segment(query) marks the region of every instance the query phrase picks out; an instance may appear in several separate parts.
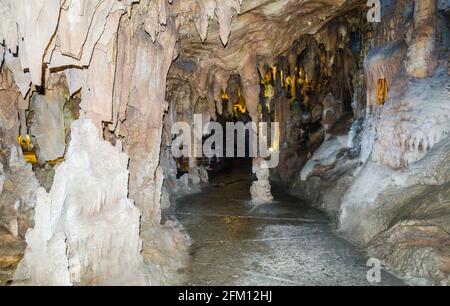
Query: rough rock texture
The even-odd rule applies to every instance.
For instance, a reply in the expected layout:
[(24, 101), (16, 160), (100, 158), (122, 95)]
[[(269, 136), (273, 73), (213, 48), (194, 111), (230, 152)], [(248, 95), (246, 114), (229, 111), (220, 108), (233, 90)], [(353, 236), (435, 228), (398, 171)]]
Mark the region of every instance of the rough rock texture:
[(128, 157), (122, 151), (120, 145), (113, 147), (110, 143), (100, 139), (94, 125), (89, 119), (81, 118), (72, 125), (72, 137), (65, 161), (56, 169), (55, 182), (48, 194), (43, 188), (38, 189), (34, 228), (29, 230), (26, 235), (27, 247), (24, 258), (16, 273), (15, 280), (24, 280), (34, 284), (45, 285), (98, 284), (146, 284), (143, 268), (143, 259), (140, 253), (142, 245), (139, 235), (140, 213), (131, 200), (127, 198), (128, 192), (127, 185), (129, 173), (127, 169)]
[[(125, 125), (127, 136), (124, 146), (125, 150), (130, 156), (130, 193), (137, 205), (141, 209), (144, 222), (160, 224), (160, 210), (159, 203), (163, 179), (163, 172), (159, 165), (160, 150), (163, 116), (167, 106), (165, 100), (166, 76), (172, 61), (176, 38), (173, 21), (168, 21), (166, 30), (160, 34), (158, 41), (153, 43), (150, 37), (142, 29), (133, 36), (131, 43), (136, 48), (131, 48), (127, 44), (119, 42), (119, 48), (127, 49), (120, 52), (130, 58), (134, 63), (130, 78), (116, 78), (122, 79), (121, 88), (122, 94), (129, 97)], [(132, 31), (132, 23), (124, 26), (123, 31)], [(119, 62), (119, 73), (129, 72), (120, 66), (122, 62)], [(125, 81), (130, 85), (124, 85)], [(122, 100), (121, 104), (127, 102)]]
[(0, 199), (1, 225), (9, 229), (10, 233), (15, 236), (24, 235), (26, 231), (33, 223), (33, 210), (36, 204), (36, 194), (39, 184), (33, 172), (30, 164), (26, 163), (19, 147), (15, 145), (11, 147), (9, 158), (4, 165), (4, 177), (2, 193), (0, 195)]
[(20, 237), (15, 237), (9, 233), (0, 226), (0, 286), (7, 285), (11, 280), (13, 275), (16, 268), (23, 256), (23, 254), (26, 244)]
[(185, 284), (185, 275), (180, 273), (190, 259), (189, 247), (192, 242), (182, 225), (176, 220), (166, 220), (164, 225), (157, 227), (148, 226), (143, 228), (141, 232), (141, 238), (143, 242), (142, 256), (144, 257), (144, 261), (148, 270), (149, 278), (152, 284), (159, 285), (181, 285)]
[(4, 68), (0, 74), (0, 181), (0, 225), (8, 229), (13, 236), (24, 235), (27, 229), (32, 225), (33, 219), (33, 210), (36, 200), (35, 193), (39, 185), (32, 170), (31, 165), (25, 162), (20, 148), (17, 144), (17, 138), (20, 128), (19, 115), (19, 106), (22, 100), (19, 90), (13, 83), (12, 73), (8, 69)]
[(413, 39), (408, 50), (408, 58), (406, 62), (406, 70), (412, 75), (418, 78), (422, 78), (432, 76), (433, 72), (437, 65), (437, 49), (436, 45), (437, 17), (437, 0), (414, 0), (415, 7), (414, 12), (414, 30)]
[(54, 76), (55, 79), (46, 91), (45, 95), (33, 94), (31, 101), (31, 108), (34, 112), (33, 122), (31, 128), (31, 134), (35, 137), (39, 150), (38, 154), (40, 159), (43, 161), (52, 161), (64, 156), (66, 145), (66, 139), (63, 108), (68, 94), (66, 84), (60, 84), (64, 81), (62, 76)]
[(269, 180), (270, 172), (267, 165), (267, 161), (260, 157), (258, 157), (253, 160), (252, 172), (256, 175), (257, 181), (253, 182), (250, 191), (251, 196), (252, 200), (252, 203), (257, 205), (262, 204), (269, 203), (273, 201), (273, 197), (271, 193), (271, 188)]
[(338, 101), (340, 100), (334, 98), (332, 94), (330, 92), (330, 94), (326, 96), (322, 103), (324, 107), (323, 110), (322, 119), (322, 123), (324, 126), (325, 130), (328, 130), (341, 118), (343, 110), (342, 107), (342, 101)]
[(450, 236), (448, 232), (448, 227), (434, 224), (427, 220), (411, 220), (407, 221), (401, 221), (388, 230), (378, 235), (373, 241), (369, 247), (369, 255), (382, 259), (385, 264), (395, 267), (396, 271), (417, 284), (430, 285), (441, 285), (448, 286), (450, 283), (449, 273), (450, 251)]
[[(448, 165), (450, 139), (448, 128), (449, 119), (448, 98), (450, 90), (448, 75), (448, 27), (443, 20), (443, 12), (436, 14), (435, 1), (412, 1), (406, 0), (383, 4), (383, 23), (376, 25), (370, 25), (371, 31), (364, 34), (360, 62), (363, 66), (365, 83), (353, 82), (361, 87), (355, 89), (353, 98), (362, 98), (361, 89), (366, 89), (366, 109), (362, 117), (357, 117), (350, 130), (347, 144), (334, 137), (329, 138), (313, 153), (293, 184), (291, 192), (312, 204), (328, 212), (333, 218), (342, 235), (357, 244), (368, 248), (369, 255), (379, 259), (394, 272), (415, 284), (449, 285), (449, 204), (447, 200), (449, 188)], [(380, 79), (385, 81), (386, 93), (380, 91)]]
[[(437, 267), (429, 267), (416, 256), (423, 256), (418, 248), (425, 248), (444, 247), (449, 242), (437, 245), (426, 241), (416, 246), (412, 237), (407, 245), (394, 243), (385, 247), (392, 252), (411, 252), (411, 261), (417, 263), (407, 267), (404, 262), (405, 258), (398, 254), (394, 255), (380, 251), (382, 237), (392, 237), (387, 233), (381, 233), (387, 230), (391, 233), (409, 229), (400, 229), (392, 225), (407, 220), (417, 220), (429, 225), (440, 228), (445, 232), (449, 232), (448, 204), (449, 178), (448, 174), (450, 139), (447, 137), (432, 149), (428, 153), (423, 159), (402, 170), (393, 170), (389, 167), (371, 162), (364, 167), (342, 200), (341, 213), (339, 218), (340, 230), (348, 237), (359, 244), (379, 244), (372, 250), (387, 257), (385, 263), (416, 278), (431, 278), (432, 282), (445, 284), (448, 279), (448, 272), (444, 267), (440, 267), (437, 276), (431, 271)], [(414, 237), (416, 231), (415, 227), (411, 226), (411, 236)], [(423, 269), (419, 265), (424, 265)]]
[[(329, 214), (334, 220), (339, 213), (342, 198), (353, 182), (359, 170), (360, 162), (358, 155), (361, 145), (358, 139), (357, 125), (351, 127), (355, 130), (354, 134), (345, 132), (342, 134), (330, 134), (328, 138), (315, 150), (303, 168), (298, 176), (293, 182), (290, 191), (292, 194), (304, 200), (312, 206), (320, 208)], [(343, 124), (343, 121), (338, 124)]]
[(364, 60), (364, 66), (365, 80), (367, 88), (367, 106), (376, 106), (378, 101), (377, 92), (377, 84), (379, 80), (385, 80), (388, 88), (390, 89), (394, 79), (402, 67), (402, 65), (406, 52), (406, 44), (402, 41), (395, 41), (397, 42), (388, 43), (375, 48), (371, 49)]

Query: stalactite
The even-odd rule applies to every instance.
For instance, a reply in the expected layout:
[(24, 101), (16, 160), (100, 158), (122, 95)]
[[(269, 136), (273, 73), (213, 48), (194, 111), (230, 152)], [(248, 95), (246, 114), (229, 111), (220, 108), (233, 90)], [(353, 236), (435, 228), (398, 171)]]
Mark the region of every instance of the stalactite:
[(254, 55), (249, 55), (249, 57), (244, 61), (244, 65), (241, 73), (242, 79), (243, 90), (243, 94), (246, 99), (247, 108), (251, 117), (254, 122), (258, 122), (258, 108), (260, 92), (260, 85), (259, 76), (257, 70), (257, 64), (256, 59)]
[[(124, 92), (128, 99), (128, 106), (124, 126), (127, 132), (127, 138), (125, 142), (125, 150), (131, 156), (130, 165), (130, 192), (136, 204), (141, 210), (144, 222), (159, 224), (160, 220), (160, 213), (159, 200), (163, 178), (159, 166), (158, 160), (160, 149), (163, 116), (167, 106), (165, 100), (166, 78), (173, 56), (176, 39), (176, 34), (173, 21), (169, 19), (165, 31), (160, 33), (157, 42), (153, 43), (148, 34), (141, 30), (136, 33), (131, 42), (132, 48), (119, 42), (119, 52), (125, 54), (134, 64), (131, 69), (132, 73), (127, 80), (120, 74), (127, 73), (127, 69), (122, 69), (119, 65), (117, 80), (125, 81), (119, 85), (123, 90), (129, 89), (128, 93)], [(132, 24), (123, 27), (120, 31), (129, 31)], [(122, 35), (118, 37), (127, 37)]]
[(367, 88), (367, 106), (377, 105), (377, 88), (378, 80), (382, 79), (386, 80), (387, 87), (390, 88), (395, 77), (399, 72), (406, 54), (406, 48), (405, 43), (399, 42), (384, 45), (380, 47), (372, 49), (367, 56), (364, 62), (365, 79)]
[(412, 75), (419, 78), (429, 77), (432, 76), (437, 64), (436, 36), (437, 14), (437, 5), (436, 0), (415, 0), (414, 22), (414, 31), (413, 38), (408, 50), (406, 65), (406, 70)]

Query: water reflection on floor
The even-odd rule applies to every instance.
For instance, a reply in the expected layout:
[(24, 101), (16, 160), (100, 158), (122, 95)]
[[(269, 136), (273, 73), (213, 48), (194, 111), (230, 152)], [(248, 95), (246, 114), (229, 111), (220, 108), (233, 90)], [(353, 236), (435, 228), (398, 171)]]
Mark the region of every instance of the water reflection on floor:
[[(236, 163), (232, 171), (211, 179), (211, 187), (203, 193), (184, 197), (177, 201), (175, 213), (194, 241), (191, 250), (192, 259), (186, 271), (189, 285), (370, 285), (366, 277), (368, 269), (365, 254), (334, 234), (331, 228), (329, 219), (321, 212), (301, 204), (298, 200), (288, 195), (278, 188), (272, 188), (276, 202), (255, 208), (250, 203), (249, 189), (251, 184), (250, 165), (241, 161)], [(403, 285), (401, 281), (383, 271), (380, 285)]]

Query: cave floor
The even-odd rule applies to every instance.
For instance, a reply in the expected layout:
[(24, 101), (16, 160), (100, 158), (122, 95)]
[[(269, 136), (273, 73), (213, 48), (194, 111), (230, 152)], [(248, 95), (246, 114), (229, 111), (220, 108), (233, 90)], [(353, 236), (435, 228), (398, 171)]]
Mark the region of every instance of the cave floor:
[[(231, 171), (211, 179), (211, 187), (199, 194), (182, 197), (177, 201), (175, 214), (193, 240), (190, 263), (185, 270), (188, 285), (350, 285), (370, 285), (366, 276), (369, 269), (366, 265), (367, 259), (364, 253), (336, 235), (332, 229), (330, 220), (322, 212), (304, 205), (278, 188), (271, 188), (276, 202), (254, 208), (250, 203), (251, 165), (239, 162), (238, 166)], [(383, 270), (380, 285), (405, 285), (402, 281)]]

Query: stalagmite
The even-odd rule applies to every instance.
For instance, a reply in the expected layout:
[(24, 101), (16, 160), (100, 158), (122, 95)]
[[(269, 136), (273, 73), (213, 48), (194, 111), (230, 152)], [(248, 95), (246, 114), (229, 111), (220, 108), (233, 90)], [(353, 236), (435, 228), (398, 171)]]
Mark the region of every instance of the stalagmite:
[(273, 197), (271, 194), (271, 189), (269, 179), (269, 175), (270, 175), (268, 166), (266, 161), (263, 158), (259, 157), (253, 160), (252, 172), (256, 175), (257, 181), (253, 182), (251, 187), (250, 192), (252, 199), (252, 203), (256, 205), (270, 203), (273, 201)]
[[(28, 246), (23, 260), (16, 273), (15, 279), (35, 284), (60, 285), (85, 284), (146, 284), (143, 269), (143, 260), (140, 254), (141, 244), (139, 237), (140, 213), (131, 200), (127, 198), (128, 192), (127, 186), (128, 178), (128, 156), (122, 152), (120, 144), (115, 147), (99, 138), (99, 134), (92, 122), (83, 116), (72, 125), (71, 141), (65, 160), (57, 169), (53, 186), (48, 194), (42, 188), (38, 190), (34, 228), (28, 231), (26, 238)], [(128, 267), (124, 271), (121, 267)]]

